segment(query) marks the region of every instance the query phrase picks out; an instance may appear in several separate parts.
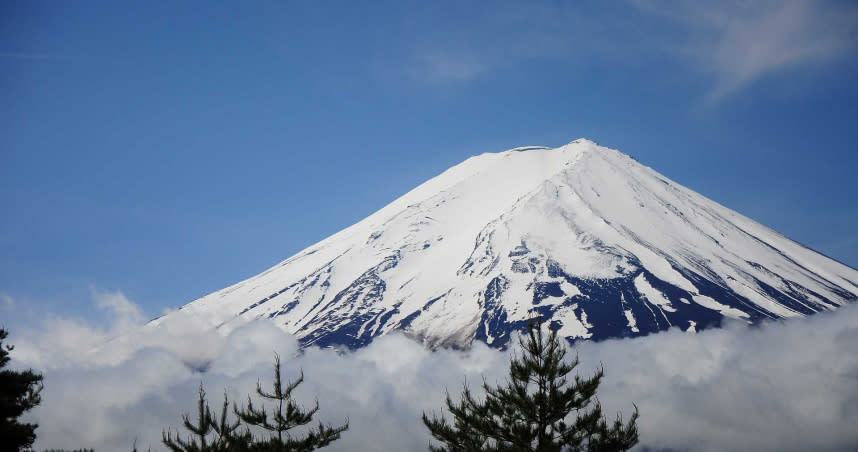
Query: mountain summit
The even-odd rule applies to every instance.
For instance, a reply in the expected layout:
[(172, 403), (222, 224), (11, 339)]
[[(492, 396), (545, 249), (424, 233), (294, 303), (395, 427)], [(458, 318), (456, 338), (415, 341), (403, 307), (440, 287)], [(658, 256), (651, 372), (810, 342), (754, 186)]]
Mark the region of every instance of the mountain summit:
[[(765, 319), (804, 316), (858, 300), (858, 272), (789, 239), (670, 180), (622, 153), (581, 138), (559, 148), (527, 147), (472, 157), (427, 181), (360, 222), (304, 250), (260, 274), (187, 304), (182, 310), (227, 331), (249, 319), (268, 318), (307, 345), (360, 347), (386, 332), (398, 330), (434, 346), (466, 346), (476, 339), (500, 348), (536, 311), (558, 327), (561, 335), (574, 340), (635, 336), (676, 327), (689, 332), (720, 324), (724, 316), (753, 323)], [(169, 315), (155, 321), (155, 325), (170, 320)]]

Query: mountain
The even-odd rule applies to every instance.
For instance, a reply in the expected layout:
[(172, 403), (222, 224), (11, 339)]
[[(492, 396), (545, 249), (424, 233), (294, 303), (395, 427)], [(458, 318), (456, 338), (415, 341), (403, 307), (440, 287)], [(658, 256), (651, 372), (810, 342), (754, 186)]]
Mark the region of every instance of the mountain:
[[(717, 325), (726, 317), (754, 323), (766, 319), (804, 316), (858, 300), (858, 272), (670, 180), (623, 153), (580, 139), (558, 148), (528, 147), (471, 157), (421, 185), (360, 222), (304, 250), (260, 274), (185, 305), (182, 310), (203, 322), (227, 331), (250, 319), (267, 318), (299, 338), (304, 345), (360, 347), (387, 332), (399, 330), (432, 346), (466, 346), (476, 339), (501, 348), (535, 311), (551, 321), (564, 336), (573, 340), (636, 336), (676, 327), (689, 332)], [(154, 326), (171, 320), (169, 315), (153, 321)]]

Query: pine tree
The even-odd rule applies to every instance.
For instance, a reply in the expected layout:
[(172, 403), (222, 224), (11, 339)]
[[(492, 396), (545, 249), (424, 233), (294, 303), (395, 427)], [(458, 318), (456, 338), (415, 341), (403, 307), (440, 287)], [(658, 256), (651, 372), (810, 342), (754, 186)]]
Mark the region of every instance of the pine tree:
[(627, 424), (619, 414), (614, 422), (608, 423), (595, 396), (604, 373), (601, 367), (590, 379), (575, 375), (571, 382), (567, 377), (579, 363), (577, 356), (570, 363), (565, 360), (566, 348), (558, 339), (556, 330), (544, 335), (541, 321), (531, 320), (527, 337), (520, 337), (521, 355), (512, 357), (507, 384), (491, 387), (484, 381), (482, 386), (486, 394), (483, 402), (476, 400), (466, 381), (460, 402), (455, 403), (447, 392), (446, 405), (454, 419), (451, 424), (443, 417), (429, 417), (423, 412), (423, 421), (435, 439), (444, 444), (440, 447), (429, 446), (432, 452), (475, 451), (626, 451), (638, 442), (637, 406)]
[(215, 418), (206, 400), (206, 394), (202, 384), (199, 386), (196, 422), (192, 422), (189, 414), (182, 414), (183, 426), (191, 433), (185, 441), (179, 436), (178, 432), (174, 433), (169, 430), (162, 432), (162, 441), (172, 452), (222, 452), (248, 450), (250, 442), (249, 432), (239, 432), (240, 421), (231, 422), (228, 418), (229, 408), (228, 398), (225, 393), (220, 417)]
[(2, 345), (8, 334), (5, 329), (0, 328), (0, 372), (0, 442), (5, 450), (18, 451), (24, 451), (29, 450), (36, 438), (35, 430), (38, 424), (20, 423), (17, 419), (25, 412), (40, 404), (40, 392), (43, 387), (43, 376), (36, 373), (32, 370), (16, 371), (5, 369), (10, 360), (9, 354), (15, 348), (10, 345)]
[(282, 383), (280, 361), (279, 356), (275, 354), (273, 392), (264, 391), (260, 382), (257, 383), (257, 394), (265, 400), (271, 400), (278, 404), (270, 417), (264, 406), (260, 408), (255, 407), (249, 396), (246, 407), (240, 409), (236, 406), (234, 411), (242, 422), (269, 431), (269, 438), (253, 439), (253, 450), (277, 452), (298, 451), (309, 451), (321, 448), (340, 438), (341, 433), (348, 429), (348, 419), (344, 425), (336, 427), (320, 424), (315, 428), (309, 428), (305, 436), (294, 436), (289, 430), (308, 424), (319, 409), (318, 400), (312, 409), (306, 410), (295, 402), (292, 397), (292, 392), (303, 382), (304, 376), (302, 372), (298, 379), (293, 382), (287, 382), (285, 387)]

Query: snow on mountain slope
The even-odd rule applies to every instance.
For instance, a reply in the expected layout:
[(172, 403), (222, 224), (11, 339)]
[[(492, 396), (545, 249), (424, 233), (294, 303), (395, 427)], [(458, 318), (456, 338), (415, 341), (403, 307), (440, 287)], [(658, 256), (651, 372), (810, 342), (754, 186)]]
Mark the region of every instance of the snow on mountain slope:
[[(428, 181), (358, 223), (314, 245), (258, 275), (194, 301), (181, 309), (214, 326), (228, 331), (249, 319), (268, 318), (309, 345), (358, 347), (391, 330), (401, 330), (432, 345), (465, 346), (475, 339), (497, 346), (506, 345), (511, 331), (520, 328), (535, 311), (550, 319), (569, 339), (642, 335), (674, 326), (692, 331), (719, 324), (723, 316), (753, 322), (763, 319), (801, 316), (832, 309), (858, 298), (858, 271), (811, 250), (664, 177), (625, 154), (580, 139), (555, 149), (532, 147), (473, 157)], [(154, 321), (152, 327), (171, 320), (169, 315)]]

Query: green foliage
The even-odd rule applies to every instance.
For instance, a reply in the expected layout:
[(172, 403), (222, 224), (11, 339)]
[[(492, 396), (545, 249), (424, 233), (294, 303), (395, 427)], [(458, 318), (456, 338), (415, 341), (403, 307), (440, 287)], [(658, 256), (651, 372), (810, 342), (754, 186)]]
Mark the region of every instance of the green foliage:
[(20, 423), (17, 419), (25, 412), (37, 406), (41, 402), (40, 393), (43, 387), (43, 376), (36, 373), (32, 370), (16, 371), (4, 369), (11, 359), (9, 355), (14, 348), (10, 345), (2, 345), (8, 334), (5, 329), (0, 329), (0, 373), (0, 442), (4, 450), (15, 451), (26, 451), (30, 449), (36, 437), (35, 430), (38, 424)]
[[(303, 373), (295, 382), (282, 383), (279, 356), (275, 356), (273, 391), (269, 392), (263, 390), (261, 383), (257, 382), (257, 394), (265, 400), (274, 400), (277, 406), (270, 414), (264, 407), (257, 408), (249, 397), (246, 405), (242, 408), (234, 405), (232, 410), (237, 418), (230, 421), (229, 402), (225, 394), (220, 416), (215, 417), (207, 402), (204, 389), (200, 385), (196, 419), (192, 421), (189, 414), (182, 415), (184, 428), (190, 432), (188, 439), (182, 439), (178, 434), (168, 430), (162, 433), (162, 441), (172, 452), (276, 452), (311, 451), (328, 445), (339, 438), (341, 433), (348, 429), (348, 423), (337, 427), (320, 423), (317, 428), (308, 428), (305, 435), (297, 436), (291, 431), (295, 428), (307, 425), (320, 408), (317, 401), (311, 410), (305, 410), (292, 399), (292, 393), (303, 381)], [(252, 434), (251, 428), (267, 432), (267, 436), (257, 437)]]
[(342, 432), (348, 429), (348, 419), (344, 425), (336, 427), (319, 423), (317, 427), (308, 429), (305, 436), (294, 436), (289, 432), (294, 428), (307, 425), (320, 408), (317, 400), (312, 409), (306, 410), (295, 402), (292, 397), (292, 393), (304, 380), (303, 371), (298, 379), (293, 382), (287, 382), (284, 387), (281, 377), (280, 357), (275, 355), (274, 378), (272, 392), (264, 391), (260, 382), (257, 383), (257, 394), (265, 400), (270, 400), (276, 402), (276, 407), (270, 417), (264, 406), (260, 408), (255, 407), (249, 396), (246, 406), (240, 410), (236, 407), (235, 412), (241, 421), (249, 425), (258, 427), (269, 432), (269, 438), (253, 439), (254, 450), (278, 452), (295, 451), (309, 451), (323, 447), (340, 438)]
[(240, 421), (230, 422), (228, 418), (229, 410), (229, 401), (225, 393), (220, 416), (215, 417), (206, 401), (206, 394), (201, 384), (199, 388), (196, 421), (192, 422), (189, 414), (182, 414), (183, 426), (191, 433), (187, 439), (182, 439), (179, 434), (168, 430), (162, 433), (162, 441), (172, 452), (223, 452), (246, 449), (249, 443), (247, 434), (238, 432)]
[(603, 376), (603, 369), (599, 369), (591, 378), (585, 378), (575, 375), (571, 382), (567, 377), (579, 363), (577, 357), (570, 362), (565, 361), (566, 349), (557, 337), (556, 330), (545, 336), (540, 322), (533, 320), (530, 324), (527, 336), (519, 338), (522, 353), (511, 360), (508, 379), (505, 385), (492, 387), (484, 381), (482, 386), (486, 395), (483, 402), (477, 401), (466, 383), (460, 401), (456, 404), (447, 392), (446, 405), (453, 417), (452, 424), (443, 417), (423, 415), (423, 421), (435, 439), (444, 444), (440, 447), (429, 446), (432, 452), (461, 451), (626, 451), (638, 442), (637, 407), (627, 424), (619, 414), (614, 422), (609, 423), (604, 416), (595, 394)]

